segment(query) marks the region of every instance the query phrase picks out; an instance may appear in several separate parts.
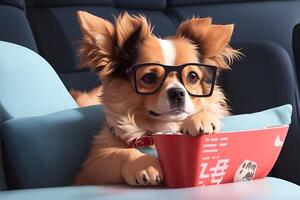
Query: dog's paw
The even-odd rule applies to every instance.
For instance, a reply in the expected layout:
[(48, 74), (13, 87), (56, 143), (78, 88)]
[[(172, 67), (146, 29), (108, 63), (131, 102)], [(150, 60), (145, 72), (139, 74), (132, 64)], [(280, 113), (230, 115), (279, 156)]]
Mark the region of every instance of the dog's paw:
[(126, 161), (126, 162), (122, 168), (122, 176), (126, 182), (127, 184), (137, 186), (155, 185), (159, 185), (162, 181), (163, 179), (163, 175), (161, 167), (159, 163), (158, 159), (150, 155), (143, 155), (135, 159)]
[(190, 135), (195, 136), (202, 134), (209, 134), (217, 132), (220, 130), (221, 124), (220, 120), (217, 117), (210, 113), (206, 112), (200, 112), (188, 117), (188, 118), (184, 120), (183, 124), (181, 125), (180, 132)]

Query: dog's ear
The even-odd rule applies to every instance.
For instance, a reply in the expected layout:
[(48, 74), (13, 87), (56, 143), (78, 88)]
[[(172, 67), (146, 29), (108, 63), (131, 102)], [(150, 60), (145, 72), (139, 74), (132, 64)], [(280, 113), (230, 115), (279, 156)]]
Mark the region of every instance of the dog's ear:
[(176, 36), (179, 37), (184, 37), (189, 39), (197, 46), (202, 57), (207, 58), (211, 58), (217, 56), (223, 52), (226, 48), (231, 38), (233, 32), (234, 26), (233, 24), (225, 25), (212, 25), (212, 18), (194, 18), (192, 19), (181, 23), (177, 31)]
[(115, 25), (116, 43), (115, 54), (115, 58), (114, 62), (116, 66), (114, 68), (112, 75), (115, 76), (124, 77), (126, 72), (127, 68), (131, 66), (135, 63), (138, 52), (138, 48), (143, 42), (147, 37), (152, 36), (152, 29), (151, 25), (143, 15), (130, 15), (126, 12), (123, 13), (116, 18)]
[(152, 29), (150, 24), (147, 20), (143, 15), (130, 15), (126, 12), (122, 13), (124, 14), (119, 15), (117, 19), (116, 20), (116, 27), (117, 45), (120, 47), (124, 47), (124, 45), (130, 45), (126, 43), (129, 43), (136, 46), (135, 42), (142, 42), (144, 39), (152, 34)]
[(137, 53), (137, 49), (144, 39), (152, 34), (152, 30), (151, 26), (147, 21), (145, 17), (141, 15), (132, 16), (125, 12), (117, 17), (114, 25), (108, 21), (85, 12), (79, 11), (77, 14), (81, 30), (83, 34), (82, 44), (79, 50), (81, 65), (93, 67), (93, 69), (100, 70), (103, 76), (109, 75), (116, 76), (124, 76), (127, 68), (134, 63), (134, 59)]
[(111, 56), (113, 51), (114, 33), (114, 26), (108, 21), (83, 11), (78, 11), (77, 16), (81, 31), (83, 35), (81, 42), (81, 47), (79, 48), (80, 64), (82, 66), (87, 66), (93, 69), (100, 70), (104, 68), (111, 60)]

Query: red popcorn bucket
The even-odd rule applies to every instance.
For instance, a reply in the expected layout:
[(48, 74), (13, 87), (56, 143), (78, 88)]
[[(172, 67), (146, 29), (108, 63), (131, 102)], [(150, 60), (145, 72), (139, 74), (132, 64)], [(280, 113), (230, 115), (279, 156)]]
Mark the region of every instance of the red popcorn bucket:
[(212, 185), (263, 178), (267, 176), (277, 159), (284, 142), (288, 129), (288, 125), (277, 127), (272, 127), (264, 129), (236, 132), (220, 133), (208, 135), (204, 135), (195, 137), (187, 135), (161, 134), (153, 135), (153, 139), (164, 174), (164, 181), (167, 187), (175, 188), (184, 187), (190, 187)]

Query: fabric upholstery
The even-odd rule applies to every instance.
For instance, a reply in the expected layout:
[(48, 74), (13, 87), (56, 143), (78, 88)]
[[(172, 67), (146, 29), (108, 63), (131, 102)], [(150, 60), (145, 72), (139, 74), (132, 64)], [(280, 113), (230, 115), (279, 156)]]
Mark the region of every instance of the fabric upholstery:
[(145, 0), (141, 1), (129, 0), (115, 0), (116, 4), (117, 7), (125, 9), (136, 9), (143, 10), (141, 9), (152, 10), (160, 10), (164, 9), (167, 3), (167, 1), (165, 0)]
[(300, 167), (300, 159), (296, 158), (295, 149), (298, 149), (298, 141), (300, 141), (300, 135), (298, 134), (299, 126), (299, 120), (298, 115), (299, 111), (298, 100), (296, 94), (296, 79), (293, 70), (293, 66), (287, 52), (280, 46), (272, 42), (251, 42), (249, 43), (232, 45), (236, 48), (240, 48), (244, 56), (232, 66), (232, 70), (221, 73), (220, 81), (222, 85), (231, 107), (234, 114), (247, 113), (255, 112), (259, 110), (263, 110), (271, 107), (275, 107), (284, 104), (292, 104), (294, 111), (292, 116), (292, 120), (285, 144), (277, 161), (276, 164), (271, 173), (273, 176), (280, 177), (300, 184), (300, 174), (297, 172)]
[[(293, 61), (295, 60), (297, 65), (300, 63), (297, 56), (294, 60), (293, 45), (291, 42), (291, 38), (294, 32), (294, 27), (300, 23), (300, 15), (298, 11), (300, 7), (300, 1), (263, 1), (231, 0), (216, 0), (210, 1), (206, 0), (198, 1), (191, 0), (185, 1), (180, 0), (156, 1), (140, 1), (128, 0), (124, 1), (112, 0), (98, 1), (90, 0), (86, 1), (78, 0), (73, 1), (61, 0), (49, 1), (31, 0), (32, 4), (28, 9), (27, 13), (41, 54), (54, 68), (57, 72), (62, 73), (78, 71), (78, 61), (76, 56), (76, 52), (78, 45), (77, 41), (81, 38), (75, 16), (75, 10), (85, 10), (93, 13), (99, 16), (112, 20), (112, 15), (116, 15), (124, 9), (128, 9), (137, 12), (143, 13), (150, 18), (155, 27), (154, 32), (162, 36), (174, 34), (176, 26), (182, 21), (187, 19), (194, 15), (202, 17), (212, 16), (215, 23), (234, 23), (236, 27), (233, 40), (238, 42), (242, 42), (254, 40), (270, 40), (280, 45), (286, 49)], [(90, 82), (78, 73), (76, 77), (83, 79), (82, 89), (88, 90)], [(284, 15), (276, 14), (282, 12), (286, 13)], [(296, 73), (300, 79), (300, 73)], [(87, 85), (85, 89), (85, 82)]]
[[(77, 105), (64, 87), (56, 74), (49, 64), (36, 53), (24, 47), (10, 43), (1, 41), (0, 44), (0, 119), (0, 130), (3, 122), (10, 119), (45, 114), (55, 112), (69, 108), (75, 108)], [(1, 142), (0, 145), (0, 190), (6, 188), (5, 177), (2, 164), (2, 153)], [(2, 130), (0, 133), (0, 143), (2, 139)]]
[(23, 0), (0, 0), (0, 4), (13, 6), (21, 9), (22, 10), (26, 9), (25, 8), (25, 1)]
[[(300, 13), (298, 12), (300, 8), (300, 1), (286, 0), (288, 1), (246, 1), (242, 3), (207, 4), (187, 5), (189, 4), (178, 6), (170, 7), (170, 13), (175, 16), (180, 20), (185, 20), (189, 18), (193, 15), (200, 17), (212, 17), (214, 22), (220, 24), (235, 24), (235, 30), (232, 38), (234, 42), (240, 42), (262, 40), (270, 40), (282, 46), (289, 54), (293, 62), (294, 58), (292, 39), (293, 30), (296, 25), (300, 23)], [(297, 70), (298, 80), (300, 80), (300, 74), (299, 72), (300, 66), (297, 66)], [(279, 13), (285, 13), (283, 15)]]
[[(105, 120), (100, 106), (93, 106), (83, 108), (64, 111), (44, 116), (19, 119), (10, 120), (5, 122), (2, 127), (3, 132), (6, 166), (9, 173), (7, 177), (9, 188), (31, 188), (70, 185), (75, 175), (79, 170), (80, 166), (86, 157), (91, 144), (92, 136), (99, 132), (101, 126)], [(266, 126), (289, 124), (292, 110), (290, 104), (258, 113), (233, 116), (224, 119), (224, 126), (223, 131), (232, 131), (262, 128)], [(155, 150), (153, 150), (147, 153), (155, 154)], [(249, 123), (242, 123), (241, 121), (246, 121)], [(255, 123), (257, 119), (260, 123)]]
[[(175, 6), (184, 6), (191, 5), (208, 4), (214, 4), (218, 3), (220, 4), (233, 3), (237, 2), (241, 3), (250, 2), (261, 1), (259, 0), (168, 0), (168, 5)], [(269, 0), (264, 0), (267, 1)], [(275, 0), (271, 0), (273, 1)]]
[[(24, 11), (20, 9), (20, 7), (14, 3), (12, 2), (20, 2), (18, 1), (11, 1), (11, 3), (12, 4), (5, 3), (1, 1), (0, 2), (0, 22), (1, 26), (0, 31), (0, 41), (5, 41), (10, 42), (24, 46), (34, 51), (37, 51), (37, 47)], [(10, 2), (10, 1), (4, 1), (6, 2)]]
[[(5, 175), (3, 163), (2, 147), (2, 138), (0, 134), (0, 192), (7, 189), (6, 175)], [(1, 129), (1, 123), (0, 125), (0, 131)]]
[(168, 1), (164, 0), (146, 0), (142, 1), (130, 0), (101, 0), (103, 1), (95, 0), (75, 0), (71, 1), (67, 0), (28, 0), (26, 4), (30, 7), (51, 7), (56, 6), (54, 7), (73, 6), (113, 6), (125, 9), (149, 9), (153, 10), (158, 9), (164, 9)]
[(95, 73), (90, 70), (81, 70), (83, 71), (65, 72), (66, 73), (63, 72), (58, 74), (60, 78), (66, 87), (66, 88), (71, 89), (73, 89), (83, 91), (89, 91), (93, 89), (97, 86), (101, 84), (101, 82), (99, 79), (99, 78), (96, 73)]
[[(28, 22), (26, 16), (24, 12), (25, 4), (23, 0), (0, 0), (0, 20), (2, 28), (0, 28), (0, 40), (15, 43), (29, 48), (34, 51), (38, 51)], [(0, 103), (0, 128), (3, 121), (7, 119), (9, 115), (5, 110), (1, 102)], [(1, 160), (1, 155), (0, 156), (0, 190), (5, 188), (4, 175), (2, 168)], [(1, 151), (0, 149), (0, 155)]]
[[(78, 59), (76, 55), (80, 40), (82, 36), (78, 24), (76, 16), (76, 11), (80, 10), (84, 10), (103, 18), (113, 21), (114, 19), (114, 15), (116, 16), (122, 12), (122, 10), (112, 7), (102, 6), (104, 7), (79, 6), (81, 7), (75, 6), (71, 7), (52, 7), (44, 9), (32, 8), (28, 10), (28, 14), (32, 28), (37, 39), (39, 49), (42, 55), (54, 68), (58, 72), (67, 72), (78, 71)], [(155, 33), (162, 36), (169, 35), (175, 32), (175, 26), (173, 23), (164, 13), (156, 11), (149, 11), (145, 10), (142, 13), (149, 17), (152, 23), (156, 24), (154, 30)], [(128, 12), (135, 13), (140, 12), (133, 10)]]
[[(276, 165), (271, 174), (300, 184), (300, 163), (298, 155), (300, 138), (299, 134), (299, 91), (298, 82), (295, 76), (297, 71), (299, 81), (300, 76), (299, 55), (296, 51), (300, 48), (296, 39), (299, 31), (295, 31), (300, 23), (300, 1), (289, 0), (283, 1), (218, 0), (185, 0), (142, 1), (128, 0), (123, 1), (115, 0), (105, 0), (101, 1), (93, 0), (26, 0), (27, 8), (24, 8), (24, 0), (0, 0), (0, 21), (3, 28), (0, 29), (0, 40), (7, 41), (21, 45), (38, 52), (50, 63), (67, 88), (74, 88), (82, 90), (87, 90), (99, 84), (96, 76), (85, 69), (78, 69), (78, 61), (76, 56), (77, 42), (81, 36), (75, 16), (76, 10), (85, 10), (99, 16), (112, 20), (112, 14), (116, 15), (125, 10), (135, 13), (143, 13), (150, 18), (155, 27), (154, 32), (161, 36), (174, 34), (177, 26), (180, 22), (195, 15), (201, 17), (212, 16), (215, 23), (235, 23), (235, 29), (233, 40), (237, 48), (241, 48), (245, 56), (232, 67), (232, 71), (222, 73), (220, 79), (234, 114), (253, 112), (288, 103), (292, 105), (294, 109), (292, 116), (292, 121), (287, 139)], [(53, 70), (46, 70), (50, 77), (57, 77), (52, 79), (42, 73), (38, 67), (22, 71), (27, 76), (21, 76), (19, 67), (7, 67), (10, 76), (0, 76), (0, 124), (14, 117), (26, 117), (30, 115), (39, 115), (76, 107), (74, 102), (65, 107), (63, 103), (72, 101)], [(35, 89), (26, 94), (24, 90), (18, 90), (22, 96), (22, 101), (16, 98), (12, 98), (14, 93), (7, 93), (3, 92), (3, 87), (11, 87), (10, 92), (23, 85)], [(24, 59), (12, 54), (4, 53), (8, 58), (3, 57), (1, 50), (0, 63), (4, 60), (10, 63)], [(33, 103), (27, 108), (23, 105), (18, 115), (11, 116), (11, 111), (18, 113), (16, 108), (29, 99), (33, 99)], [(38, 89), (44, 87), (47, 81), (52, 82), (53, 80), (57, 87), (49, 92)], [(1, 102), (4, 94), (8, 94), (12, 101)], [(57, 89), (64, 94), (59, 102), (55, 91)], [(2, 77), (8, 85), (3, 85)], [(44, 81), (33, 84), (38, 79)], [(43, 66), (48, 64), (40, 60)], [(51, 100), (53, 106), (48, 106)], [(6, 107), (16, 104), (16, 107)], [(4, 178), (0, 175), (0, 180)]]
[(222, 70), (219, 79), (220, 84), (225, 91), (225, 93), (234, 114), (254, 112), (259, 110), (263, 110), (268, 108), (290, 103), (293, 105), (293, 108), (298, 109), (295, 103), (296, 78), (293, 69), (293, 65), (290, 58), (285, 49), (273, 42), (267, 41), (252, 41), (254, 42), (238, 43), (233, 43), (232, 46), (236, 49), (240, 49), (240, 51), (243, 55), (239, 59), (235, 61), (231, 67), (231, 70)]
[(5, 168), (7, 172), (7, 176), (8, 188), (13, 189), (61, 186), (70, 185), (84, 160), (90, 147), (92, 138), (100, 129), (102, 124), (105, 120), (100, 106), (93, 106), (91, 107), (73, 109), (42, 116), (14, 119), (4, 122), (2, 129), (5, 156)]
[(77, 105), (64, 86), (55, 72), (51, 67), (44, 59), (34, 52), (24, 47), (10, 43), (4, 42), (0, 42), (0, 101), (5, 111), (0, 114), (6, 118), (19, 118), (23, 117), (47, 114), (63, 110), (77, 107)]
[[(137, 13), (142, 13), (148, 17), (153, 24), (155, 24), (154, 33), (160, 36), (170, 35), (175, 33), (176, 28), (172, 18), (171, 20), (164, 12), (157, 10), (160, 6), (161, 8), (160, 1), (146, 1), (145, 5), (150, 6), (149, 9), (142, 10), (140, 9), (135, 9), (134, 6), (144, 5), (144, 2), (139, 4), (135, 3), (129, 3), (135, 1), (117, 1), (116, 7), (110, 6), (90, 6), (87, 2), (85, 5), (74, 3), (73, 7), (58, 6), (42, 8), (38, 7), (32, 7), (28, 8), (27, 13), (40, 53), (52, 66), (62, 79), (68, 88), (74, 88), (84, 90), (90, 89), (91, 80), (84, 75), (88, 73), (86, 69), (79, 69), (79, 65), (78, 61), (77, 52), (79, 46), (79, 42), (82, 36), (78, 24), (76, 16), (76, 11), (80, 10), (84, 10), (103, 18), (113, 21), (115, 17), (129, 7), (128, 12), (136, 14)], [(78, 80), (82, 80), (81, 86), (79, 88), (75, 81), (70, 82), (70, 76), (74, 77)], [(67, 77), (67, 73), (73, 73), (73, 74)], [(94, 87), (98, 84), (95, 80), (94, 83)], [(150, 5), (154, 5), (153, 9)], [(75, 72), (83, 72), (81, 73), (74, 73)]]
[(76, 11), (80, 10), (84, 10), (95, 14), (108, 19), (113, 20), (113, 15), (117, 14), (117, 10), (111, 7), (104, 7), (57, 7), (41, 9), (33, 8), (28, 10), (28, 16), (35, 35), (39, 50), (41, 54), (51, 65), (57, 72), (67, 72), (78, 71), (78, 58), (76, 53), (78, 48), (81, 37), (81, 33), (78, 24), (76, 15)]
[(26, 2), (28, 7), (33, 7), (31, 6), (38, 7), (51, 7), (56, 6), (54, 7), (76, 6), (81, 5), (106, 6), (115, 6), (115, 1), (113, 0), (100, 0), (102, 1), (96, 0), (71, 0), (73, 1), (67, 0), (27, 0)]
[(60, 200), (120, 200), (118, 199), (127, 200), (140, 199), (147, 200), (151, 200), (155, 199), (159, 200), (170, 199), (184, 199), (188, 200), (201, 199), (211, 200), (218, 199), (237, 199), (241, 200), (260, 199), (266, 200), (285, 199), (297, 199), (300, 195), (300, 190), (298, 186), (289, 182), (283, 180), (271, 178), (256, 180), (230, 184), (231, 183), (220, 186), (198, 187), (177, 189), (167, 189), (159, 187), (145, 188), (137, 188), (124, 185), (104, 186), (91, 186), (69, 187), (51, 188), (27, 190), (11, 191), (5, 192), (1, 194), (1, 200), (53, 200), (51, 199)]
[(263, 129), (267, 127), (276, 126), (286, 125), (290, 125), (291, 121), (292, 110), (292, 106), (288, 104), (285, 105), (258, 112), (255, 113), (235, 115), (227, 117), (222, 120), (223, 124), (224, 124), (221, 130), (221, 132), (228, 132), (241, 131), (248, 130)]

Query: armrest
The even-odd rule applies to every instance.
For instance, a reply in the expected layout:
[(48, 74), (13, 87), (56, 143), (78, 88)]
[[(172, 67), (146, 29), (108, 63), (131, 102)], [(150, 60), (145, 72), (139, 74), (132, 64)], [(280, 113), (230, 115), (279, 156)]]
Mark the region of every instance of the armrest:
[(90, 147), (90, 143), (92, 138), (100, 129), (103, 122), (105, 121), (101, 106), (90, 106), (92, 107), (76, 108), (42, 116), (34, 117), (21, 118), (9, 120), (3, 123), (2, 128), (3, 139), (4, 159), (7, 180), (9, 188), (24, 188), (45, 187), (71, 185), (72, 179), (79, 170), (80, 166), (84, 160)]
[(23, 117), (42, 115), (77, 107), (77, 105), (61, 81), (56, 73), (48, 63), (41, 56), (27, 48), (14, 44), (0, 41), (0, 119), (3, 121), (9, 119)]

